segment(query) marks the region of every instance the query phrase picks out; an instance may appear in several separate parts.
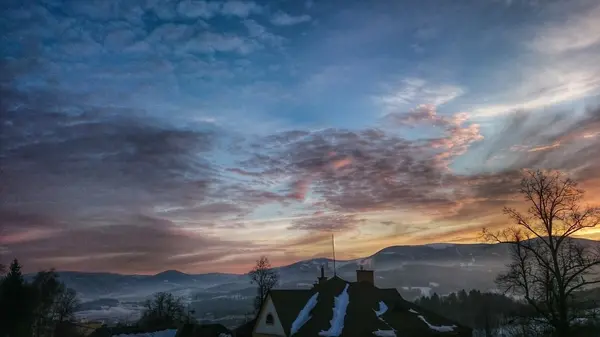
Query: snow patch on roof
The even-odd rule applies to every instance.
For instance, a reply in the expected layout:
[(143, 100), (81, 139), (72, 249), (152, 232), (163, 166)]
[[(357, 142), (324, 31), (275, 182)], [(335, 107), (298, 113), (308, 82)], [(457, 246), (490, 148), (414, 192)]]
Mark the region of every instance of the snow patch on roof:
[(380, 337), (396, 337), (396, 334), (394, 330), (381, 330), (377, 329), (379, 330), (373, 332), (374, 335)]
[(456, 328), (456, 325), (448, 326), (444, 325), (438, 326), (430, 324), (422, 315), (417, 316), (424, 322), (427, 324), (430, 329), (440, 332), (450, 332), (454, 331), (454, 328)]
[(314, 308), (316, 306), (319, 293), (317, 292), (309, 299), (292, 324), (290, 332), (290, 336), (294, 334), (311, 318), (310, 313)]
[(223, 333), (221, 333), (217, 336), (220, 337), (232, 337), (231, 334)]
[(409, 312), (416, 314), (418, 314), (418, 312), (413, 309), (409, 309)]
[(346, 311), (347, 307), (349, 303), (349, 299), (348, 288), (349, 284), (346, 284), (345, 288), (340, 295), (334, 298), (333, 316), (330, 322), (331, 325), (328, 331), (320, 331), (318, 336), (339, 336), (343, 330)]
[(387, 305), (382, 301), (380, 301), (379, 304), (379, 310), (374, 310), (377, 317), (379, 317), (383, 315), (388, 309)]
[(175, 329), (167, 329), (169, 330), (165, 330), (147, 333), (125, 334), (113, 335), (113, 337), (174, 337), (176, 334), (177, 330)]

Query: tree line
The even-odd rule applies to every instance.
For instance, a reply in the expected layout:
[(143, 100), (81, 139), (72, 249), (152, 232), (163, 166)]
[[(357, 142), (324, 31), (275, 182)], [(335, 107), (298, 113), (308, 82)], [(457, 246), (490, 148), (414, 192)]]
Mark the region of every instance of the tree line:
[(487, 242), (507, 244), (510, 252), (510, 261), (505, 272), (497, 277), (496, 282), (501, 291), (523, 299), (519, 301), (513, 301), (501, 295), (472, 291), (468, 293), (464, 291), (442, 298), (436, 295), (419, 299), (418, 303), (431, 310), (469, 326), (485, 330), (485, 336), (495, 336), (494, 328), (503, 325), (519, 326), (515, 331), (502, 330), (504, 335), (517, 336), (540, 336), (569, 337), (597, 335), (600, 331), (596, 310), (598, 306), (589, 296), (592, 288), (600, 284), (598, 273), (600, 266), (600, 246), (597, 242), (576, 240), (577, 236), (600, 225), (600, 207), (584, 204), (584, 192), (575, 181), (562, 172), (542, 170), (525, 170), (518, 189), (525, 202), (522, 209), (505, 207), (504, 212), (514, 224), (498, 232), (483, 228), (482, 236)]
[(91, 333), (88, 337), (112, 337), (112, 335), (146, 333), (160, 331), (170, 329), (177, 329), (185, 324), (196, 323), (196, 321), (193, 317), (194, 312), (186, 309), (188, 309), (182, 298), (174, 296), (173, 294), (166, 292), (158, 292), (144, 302), (144, 308), (140, 318), (132, 324), (126, 323), (121, 323), (111, 327), (103, 326)]
[(76, 327), (69, 323), (73, 320), (76, 309), (79, 303), (76, 292), (58, 280), (58, 276), (54, 270), (42, 271), (38, 272), (29, 283), (21, 272), (22, 267), (16, 258), (10, 265), (4, 276), (0, 280), (0, 331), (0, 337), (64, 337), (79, 336)]
[[(0, 337), (78, 337), (83, 336), (82, 331), (77, 328), (81, 325), (75, 322), (75, 313), (80, 306), (80, 302), (75, 291), (60, 281), (58, 275), (54, 270), (40, 271), (29, 281), (23, 276), (21, 264), (16, 259), (11, 263), (4, 276), (5, 268), (0, 265), (0, 289)], [(114, 327), (103, 326), (92, 333), (91, 337), (110, 336), (116, 333), (133, 333), (150, 332), (177, 328), (187, 323), (196, 323), (194, 312), (184, 303), (183, 299), (166, 292), (159, 292), (144, 302), (144, 308), (139, 319), (132, 324), (119, 324)], [(254, 303), (254, 315), (258, 312), (264, 301), (269, 290), (277, 284), (279, 277), (274, 271), (268, 259), (263, 256), (257, 261), (256, 265), (249, 273), (250, 281), (257, 286), (257, 293)]]
[(492, 332), (509, 321), (513, 317), (518, 317), (532, 314), (530, 308), (524, 303), (513, 299), (503, 294), (487, 292), (482, 292), (478, 290), (471, 290), (468, 292), (464, 290), (444, 296), (441, 296), (435, 293), (431, 296), (418, 298), (415, 303), (426, 309), (453, 320), (463, 325), (468, 326), (474, 329), (485, 331), (487, 336), (493, 336)]

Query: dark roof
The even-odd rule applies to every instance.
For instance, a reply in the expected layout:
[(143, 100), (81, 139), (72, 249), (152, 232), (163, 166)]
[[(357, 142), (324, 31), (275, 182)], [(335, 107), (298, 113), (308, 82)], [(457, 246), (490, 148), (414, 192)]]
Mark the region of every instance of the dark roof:
[[(316, 305), (311, 312), (311, 319), (304, 324), (294, 336), (300, 337), (307, 336), (317, 336), (320, 331), (329, 329), (331, 320), (333, 316), (334, 298), (343, 292), (344, 288), (348, 285), (349, 303), (347, 309), (341, 337), (358, 336), (356, 337), (373, 336), (373, 331), (395, 329), (398, 337), (457, 336), (471, 336), (471, 329), (459, 325), (459, 324), (425, 310), (410, 302), (403, 299), (396, 289), (380, 289), (371, 284), (363, 282), (348, 282), (336, 276), (321, 284), (317, 284), (311, 290), (272, 290), (270, 294), (285, 332), (289, 337), (292, 323), (313, 294), (319, 293)], [(418, 316), (423, 316), (431, 325), (456, 325), (455, 331), (442, 333), (432, 329)], [(384, 302), (388, 308), (387, 312), (380, 318), (374, 312), (379, 309), (379, 301)], [(419, 313), (418, 314), (408, 311), (411, 309)]]
[(253, 319), (241, 325), (234, 330), (235, 336), (236, 337), (251, 337), (252, 335), (253, 329), (256, 323), (256, 319)]
[(218, 337), (220, 333), (231, 334), (231, 331), (224, 326), (220, 324), (204, 324), (200, 325), (198, 324), (188, 323), (179, 328), (175, 337)]
[(277, 314), (282, 325), (287, 335), (289, 335), (289, 330), (293, 322), (296, 318), (299, 312), (310, 298), (312, 296), (312, 292), (308, 290), (270, 290), (270, 296), (277, 311)]

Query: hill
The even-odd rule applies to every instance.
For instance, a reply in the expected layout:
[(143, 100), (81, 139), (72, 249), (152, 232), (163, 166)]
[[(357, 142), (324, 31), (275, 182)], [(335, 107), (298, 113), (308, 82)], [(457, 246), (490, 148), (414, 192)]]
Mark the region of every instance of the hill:
[[(397, 288), (404, 297), (409, 300), (435, 292), (443, 295), (463, 289), (475, 289), (483, 291), (490, 291), (495, 289), (494, 279), (504, 268), (509, 259), (508, 244), (432, 244), (415, 246), (393, 246), (383, 249), (368, 257), (345, 261), (336, 261), (336, 271), (339, 276), (350, 281), (355, 280), (357, 268), (362, 265), (375, 271), (376, 283), (379, 287)], [(88, 317), (96, 315), (111, 317), (122, 317), (125, 311), (131, 317), (139, 307), (139, 303), (152, 294), (161, 291), (166, 291), (182, 297), (195, 309), (198, 317), (214, 320), (224, 317), (237, 319), (250, 310), (255, 288), (250, 282), (247, 275), (219, 273), (199, 274), (189, 274), (173, 270), (169, 270), (153, 275), (124, 275), (105, 273), (59, 272), (59, 277), (69, 286), (77, 291), (84, 302), (102, 299), (117, 299), (119, 304), (109, 302), (100, 310), (88, 310), (79, 314)], [(320, 272), (320, 267), (324, 266), (328, 276), (333, 275), (333, 260), (324, 258), (318, 258), (298, 262), (276, 268), (280, 275), (280, 288), (306, 288), (312, 286)], [(600, 244), (596, 241), (582, 240), (589, 244)]]

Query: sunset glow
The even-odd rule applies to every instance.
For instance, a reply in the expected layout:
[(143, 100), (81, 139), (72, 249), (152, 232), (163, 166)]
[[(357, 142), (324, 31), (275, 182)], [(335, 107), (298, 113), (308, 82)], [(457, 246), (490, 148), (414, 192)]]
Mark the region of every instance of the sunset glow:
[[(600, 2), (589, 0), (565, 1), (295, 1), (265, 2), (176, 0), (172, 1), (40, 0), (25, 2), (10, 0), (1, 13), (2, 59), (0, 66), (0, 264), (17, 256), (29, 272), (51, 267), (64, 270), (154, 273), (169, 269), (191, 272), (247, 272), (260, 255), (267, 255), (275, 266), (304, 259), (331, 256), (331, 234), (335, 235), (338, 259), (365, 257), (391, 245), (478, 242), (482, 227), (501, 229), (509, 224), (501, 209), (505, 206), (524, 207), (522, 197), (516, 192), (523, 168), (561, 169), (577, 180), (586, 192), (586, 203), (600, 203)], [(587, 231), (584, 237), (600, 239), (600, 230)]]

